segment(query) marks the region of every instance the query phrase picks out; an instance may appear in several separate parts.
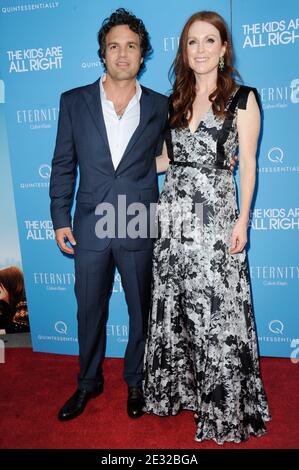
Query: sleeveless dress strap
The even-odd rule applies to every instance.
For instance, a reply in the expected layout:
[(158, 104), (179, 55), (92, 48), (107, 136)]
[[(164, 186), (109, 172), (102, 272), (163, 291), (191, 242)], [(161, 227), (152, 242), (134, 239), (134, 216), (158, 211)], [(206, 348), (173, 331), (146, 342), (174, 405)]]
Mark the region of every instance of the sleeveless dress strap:
[(252, 87), (241, 85), (236, 92), (233, 97), (227, 108), (227, 115), (224, 121), (220, 136), (217, 143), (217, 152), (216, 163), (223, 166), (228, 165), (224, 149), (224, 145), (230, 132), (232, 128), (235, 115), (236, 109), (246, 109), (247, 105), (248, 98), (250, 91), (253, 91), (257, 100), (258, 104), (259, 104), (258, 94), (256, 89)]
[(247, 105), (248, 97), (251, 90), (254, 94), (259, 105), (259, 101), (258, 94), (256, 88), (241, 85), (235, 94), (229, 106), (228, 107), (228, 111), (232, 113), (234, 113), (237, 107), (239, 108), (237, 109), (246, 109)]

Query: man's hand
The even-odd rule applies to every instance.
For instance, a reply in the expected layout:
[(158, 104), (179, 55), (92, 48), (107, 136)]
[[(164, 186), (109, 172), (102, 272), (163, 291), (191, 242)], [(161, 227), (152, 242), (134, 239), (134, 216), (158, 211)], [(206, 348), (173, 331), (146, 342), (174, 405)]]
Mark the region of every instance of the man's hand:
[(237, 165), (238, 157), (236, 156), (233, 158), (231, 158), (229, 164), (230, 162), (230, 170), (233, 172), (235, 168), (236, 163)]
[(72, 231), (70, 227), (62, 227), (64, 228), (60, 228), (55, 231), (56, 239), (58, 245), (61, 250), (62, 251), (68, 254), (74, 254), (74, 250), (68, 246), (67, 247), (66, 241), (70, 241), (71, 245), (76, 245), (76, 242), (73, 236)]

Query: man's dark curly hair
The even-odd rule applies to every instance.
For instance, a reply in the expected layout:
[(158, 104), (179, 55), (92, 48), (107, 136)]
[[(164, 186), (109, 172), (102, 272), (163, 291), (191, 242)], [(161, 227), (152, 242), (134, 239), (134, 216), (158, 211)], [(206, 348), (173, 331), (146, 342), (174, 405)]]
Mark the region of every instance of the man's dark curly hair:
[(139, 73), (145, 67), (144, 62), (152, 52), (149, 35), (142, 20), (123, 8), (120, 8), (115, 11), (107, 18), (103, 22), (101, 28), (98, 33), (98, 42), (99, 44), (98, 55), (104, 67), (105, 67), (104, 61), (106, 48), (106, 37), (109, 32), (113, 27), (121, 25), (127, 25), (135, 33), (139, 35), (140, 41), (141, 51), (141, 55), (144, 59), (140, 67)]

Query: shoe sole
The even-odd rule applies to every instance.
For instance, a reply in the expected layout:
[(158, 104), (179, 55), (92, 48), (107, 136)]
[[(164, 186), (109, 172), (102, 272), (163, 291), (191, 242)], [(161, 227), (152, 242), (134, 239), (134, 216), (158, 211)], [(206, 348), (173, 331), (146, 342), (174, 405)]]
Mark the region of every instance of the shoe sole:
[(136, 415), (132, 415), (128, 413), (128, 416), (132, 419), (137, 419), (141, 417), (146, 413), (144, 412), (141, 413)]

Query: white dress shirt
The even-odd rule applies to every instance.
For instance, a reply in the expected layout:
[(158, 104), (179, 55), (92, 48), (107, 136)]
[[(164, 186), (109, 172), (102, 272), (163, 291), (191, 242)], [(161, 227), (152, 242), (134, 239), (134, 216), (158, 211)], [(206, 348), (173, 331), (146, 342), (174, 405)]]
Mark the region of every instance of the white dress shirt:
[(100, 93), (102, 108), (109, 144), (112, 160), (115, 170), (118, 166), (120, 162), (131, 137), (138, 126), (140, 121), (140, 99), (142, 92), (139, 82), (136, 79), (136, 93), (130, 101), (127, 106), (124, 113), (121, 118), (118, 117), (114, 107), (113, 102), (108, 100), (103, 85), (103, 84), (107, 76), (103, 75), (100, 80)]

